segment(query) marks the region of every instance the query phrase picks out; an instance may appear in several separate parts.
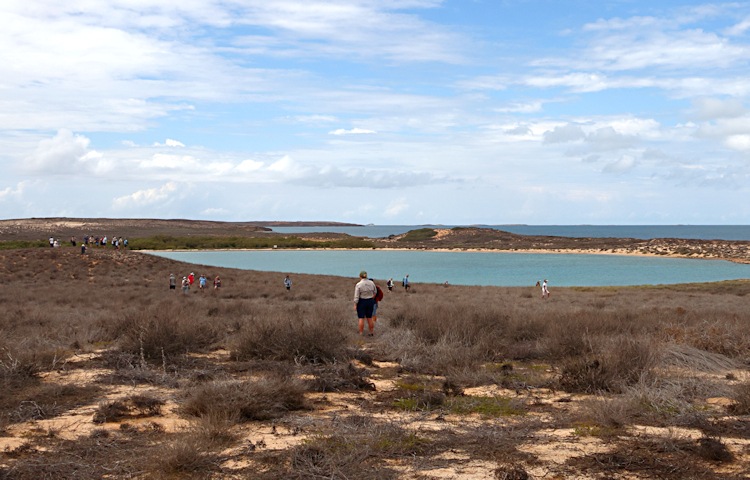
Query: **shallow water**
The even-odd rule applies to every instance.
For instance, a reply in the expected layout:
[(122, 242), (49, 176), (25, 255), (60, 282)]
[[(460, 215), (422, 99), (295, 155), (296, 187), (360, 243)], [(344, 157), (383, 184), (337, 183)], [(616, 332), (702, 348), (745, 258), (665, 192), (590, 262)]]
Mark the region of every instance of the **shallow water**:
[(392, 277), (398, 285), (407, 273), (412, 283), (444, 283), (463, 285), (526, 286), (547, 278), (551, 286), (614, 286), (706, 282), (750, 278), (750, 265), (733, 263), (729, 261), (611, 255), (571, 254), (542, 254), (495, 252), (447, 252), (380, 250), (256, 250), (252, 251), (204, 251), (152, 252), (152, 254), (190, 263), (212, 266), (264, 271), (333, 275), (355, 278), (361, 270), (366, 270), (370, 277), (384, 281)]

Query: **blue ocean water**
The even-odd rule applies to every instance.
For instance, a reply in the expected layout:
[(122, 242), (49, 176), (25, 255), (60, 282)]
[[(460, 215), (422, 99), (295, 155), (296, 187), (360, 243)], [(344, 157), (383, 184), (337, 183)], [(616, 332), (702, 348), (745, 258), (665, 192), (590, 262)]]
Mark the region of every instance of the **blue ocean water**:
[(210, 266), (290, 273), (322, 274), (356, 278), (360, 270), (366, 270), (372, 278), (384, 281), (392, 277), (397, 283), (407, 273), (412, 283), (442, 283), (447, 281), (451, 284), (465, 285), (528, 286), (546, 278), (552, 286), (614, 286), (706, 282), (750, 278), (750, 265), (717, 260), (706, 260), (610, 255), (570, 254), (540, 254), (493, 252), (454, 252), (375, 250), (273, 250), (233, 251), (204, 251), (150, 252), (156, 255), (190, 263)]
[[(750, 225), (473, 225), (480, 227), (498, 229), (517, 234), (572, 237), (621, 238), (651, 239), (656, 238), (672, 238), (714, 240), (750, 240)], [(366, 226), (309, 227), (272, 227), (273, 231), (286, 234), (327, 232), (340, 233), (369, 238), (383, 238), (404, 233), (419, 228), (451, 228), (457, 225), (368, 225)]]

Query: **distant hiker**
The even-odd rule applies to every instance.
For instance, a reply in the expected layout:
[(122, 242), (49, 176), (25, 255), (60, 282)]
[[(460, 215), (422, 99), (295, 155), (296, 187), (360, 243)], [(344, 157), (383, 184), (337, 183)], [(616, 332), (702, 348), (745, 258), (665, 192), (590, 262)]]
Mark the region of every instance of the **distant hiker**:
[(169, 276), (169, 289), (171, 290), (175, 290), (176, 288), (176, 277), (174, 273), (171, 273)]
[(128, 240), (126, 237), (123, 241), (123, 245), (126, 249), (128, 246)]
[(409, 279), (409, 275), (408, 274), (403, 278), (402, 283), (402, 285), (406, 292), (407, 291), (408, 291), (410, 287)]
[(70, 242), (73, 247), (75, 247), (77, 245), (77, 241), (76, 241), (75, 237), (71, 237)]
[(182, 290), (184, 294), (188, 294), (190, 289), (190, 283), (187, 277), (183, 277), (182, 282)]
[(53, 237), (49, 237), (49, 245), (52, 249), (54, 247), (54, 243), (55, 241)]
[(83, 243), (81, 245), (81, 255), (85, 255), (86, 251), (86, 245), (87, 244)]
[(199, 280), (199, 288), (201, 291), (205, 289), (207, 284), (207, 279), (205, 275), (203, 274), (201, 274)]
[(543, 299), (549, 298), (550, 294), (549, 290), (548, 289), (548, 283), (546, 279), (545, 279), (542, 284), (541, 286), (542, 296)]
[(290, 290), (292, 285), (292, 282), (289, 276), (290, 275), (286, 275), (283, 281), (286, 290)]
[(220, 288), (221, 286), (221, 280), (219, 276), (217, 275), (214, 280), (213, 285), (214, 283), (214, 289), (216, 290)]
[(195, 277), (195, 275), (192, 271), (188, 276), (187, 278), (190, 286), (194, 283)]
[(390, 277), (386, 284), (389, 291), (392, 291), (394, 284), (392, 277), (391, 279)]
[(357, 313), (358, 319), (358, 330), (360, 335), (364, 335), (364, 324), (366, 319), (369, 331), (368, 336), (374, 336), (373, 308), (375, 303), (375, 297), (377, 294), (377, 288), (373, 281), (367, 279), (367, 271), (361, 271), (359, 275), (360, 281), (356, 284), (354, 294), (354, 308)]

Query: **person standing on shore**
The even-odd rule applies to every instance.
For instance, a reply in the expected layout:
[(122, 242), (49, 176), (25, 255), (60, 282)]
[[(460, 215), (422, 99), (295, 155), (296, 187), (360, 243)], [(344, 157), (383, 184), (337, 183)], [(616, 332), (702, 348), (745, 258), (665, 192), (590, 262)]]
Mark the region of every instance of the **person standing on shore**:
[(542, 293), (542, 298), (545, 299), (549, 298), (550, 294), (548, 287), (548, 282), (545, 278), (544, 280), (541, 287)]
[(373, 308), (375, 303), (375, 297), (377, 293), (377, 288), (372, 280), (367, 279), (367, 271), (361, 271), (359, 275), (360, 281), (356, 284), (354, 294), (354, 308), (357, 313), (358, 319), (358, 329), (360, 336), (364, 335), (364, 325), (366, 319), (368, 327), (368, 336), (374, 336)]
[(286, 289), (286, 290), (290, 290), (292, 285), (292, 282), (289, 276), (290, 275), (286, 275), (283, 282)]
[(392, 278), (389, 278), (389, 279), (386, 284), (389, 291), (392, 291), (393, 289), (394, 283)]
[(169, 277), (169, 289), (171, 290), (175, 290), (176, 288), (176, 277), (174, 273), (171, 273)]
[(405, 291), (409, 292), (408, 291), (410, 287), (409, 279), (409, 275), (407, 274), (406, 274), (402, 282), (402, 286), (404, 287)]
[(214, 289), (217, 290), (221, 287), (221, 280), (219, 276), (217, 275), (214, 280)]
[(205, 290), (207, 283), (207, 279), (205, 275), (206, 274), (201, 274), (199, 278), (199, 288), (201, 291)]
[(183, 277), (182, 282), (182, 290), (184, 294), (188, 294), (190, 289), (190, 283), (187, 277)]

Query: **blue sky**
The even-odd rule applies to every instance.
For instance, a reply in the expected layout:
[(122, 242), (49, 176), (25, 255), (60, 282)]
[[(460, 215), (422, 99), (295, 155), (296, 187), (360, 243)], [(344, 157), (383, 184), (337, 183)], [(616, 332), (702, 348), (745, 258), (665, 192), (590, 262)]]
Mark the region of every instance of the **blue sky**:
[(5, 0), (0, 9), (0, 218), (48, 217), (185, 218), (236, 221), (263, 220), (317, 220), (385, 224), (443, 223), (448, 224), (750, 224), (750, 6), (747, 2), (488, 0), (275, 1), (247, 0), (111, 0), (29, 1)]

